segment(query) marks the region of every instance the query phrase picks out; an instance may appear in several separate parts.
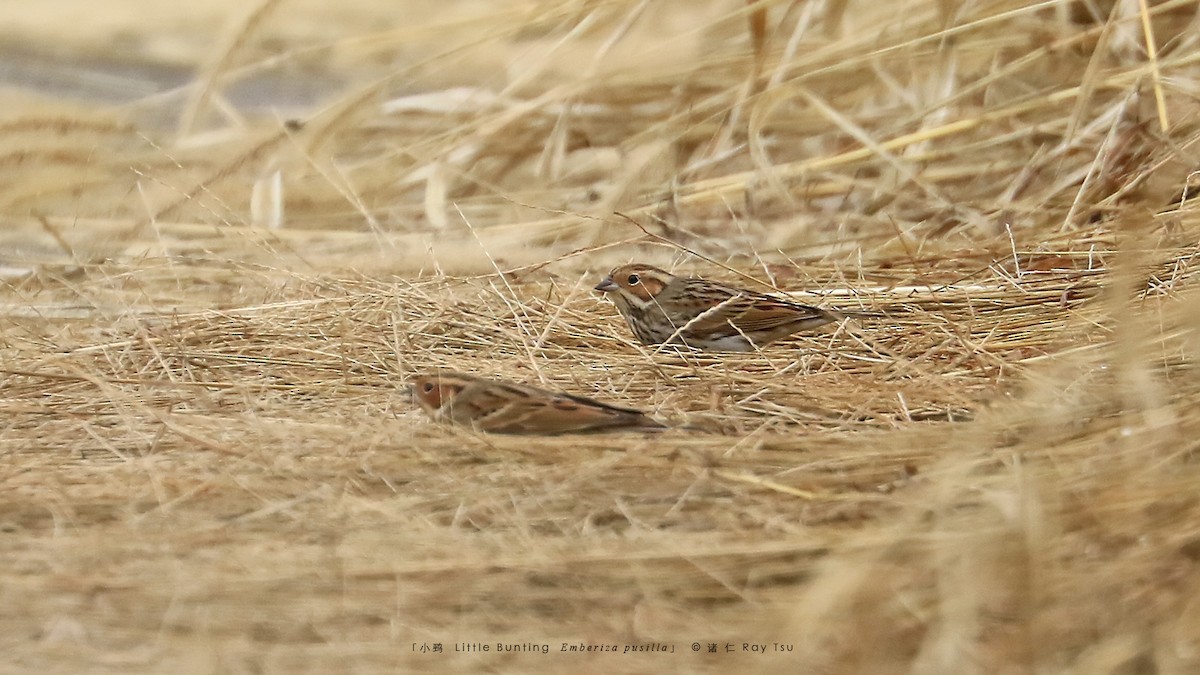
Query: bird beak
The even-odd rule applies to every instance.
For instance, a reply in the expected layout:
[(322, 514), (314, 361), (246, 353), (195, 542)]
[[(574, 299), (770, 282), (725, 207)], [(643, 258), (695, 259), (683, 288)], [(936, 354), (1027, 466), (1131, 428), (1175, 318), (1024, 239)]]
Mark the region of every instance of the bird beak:
[(612, 280), (611, 276), (606, 276), (601, 282), (594, 287), (594, 290), (600, 291), (606, 293), (618, 290), (618, 285)]

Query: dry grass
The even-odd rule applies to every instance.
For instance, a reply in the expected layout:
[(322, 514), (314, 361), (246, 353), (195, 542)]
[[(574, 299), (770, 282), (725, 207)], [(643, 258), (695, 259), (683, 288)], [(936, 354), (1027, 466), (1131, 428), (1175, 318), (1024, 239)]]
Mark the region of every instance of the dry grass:
[[(2, 644), (10, 672), (649, 671), (925, 672), (1184, 673), (1200, 669), (1200, 419), (1197, 165), (1198, 3), (1032, 3), (560, 2), (412, 3), (403, 22), (392, 4), (358, 0), (331, 16), (321, 3), (265, 1), (246, 9), (214, 1), (212, 27), (190, 43), (170, 18), (114, 8), (97, 35), (144, 35), (118, 57), (65, 26), (53, 51), (36, 56), (44, 18), (28, 7), (9, 29), (10, 52), (57, 64), (43, 93), (7, 89), (0, 127), (1, 411)], [(698, 354), (636, 345), (612, 308), (589, 290), (605, 269), (632, 258), (881, 314), (743, 355)], [(410, 374), (444, 367), (539, 383), (649, 410), (683, 428), (662, 432), (547, 438), (496, 437), (431, 425), (401, 391)], [(152, 89), (163, 63), (192, 69), (187, 86), (101, 105), (76, 99), (119, 62), (121, 91)], [(675, 654), (559, 654), (561, 644), (673, 645)], [(321, 89), (321, 105), (272, 105), (272, 91), (310, 80)], [(494, 652), (496, 642), (549, 645), (551, 654)], [(741, 653), (745, 643), (791, 644), (791, 652)], [(449, 654), (414, 653), (413, 644), (442, 643)], [(493, 645), (489, 653), (454, 653), (465, 642)]]

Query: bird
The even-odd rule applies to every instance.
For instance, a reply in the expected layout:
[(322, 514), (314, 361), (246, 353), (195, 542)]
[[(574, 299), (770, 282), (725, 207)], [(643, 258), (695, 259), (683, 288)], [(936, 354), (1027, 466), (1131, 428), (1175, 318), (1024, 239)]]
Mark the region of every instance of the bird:
[(411, 387), (416, 404), (435, 421), (467, 426), (489, 433), (542, 435), (609, 430), (625, 428), (662, 429), (668, 428), (638, 410), (617, 407), (588, 398), (505, 381), (487, 379), (455, 372), (440, 372), (416, 376)]
[(864, 312), (841, 312), (797, 303), (777, 297), (696, 277), (679, 277), (647, 264), (633, 263), (615, 268), (593, 288), (610, 298), (638, 340), (647, 345), (678, 343), (704, 351), (748, 352), (798, 332), (809, 330), (850, 317), (867, 317), (876, 315)]

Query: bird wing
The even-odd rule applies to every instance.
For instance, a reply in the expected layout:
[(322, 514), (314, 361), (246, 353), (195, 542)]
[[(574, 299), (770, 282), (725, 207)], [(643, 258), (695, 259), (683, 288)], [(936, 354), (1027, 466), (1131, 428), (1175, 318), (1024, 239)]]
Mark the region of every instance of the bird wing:
[(512, 384), (481, 383), (477, 386), (463, 391), (454, 401), (455, 421), (472, 424), (482, 430), (494, 433), (552, 434), (628, 426), (663, 427), (638, 411), (619, 408), (583, 397), (544, 391), (539, 389)]
[(530, 426), (530, 432), (550, 434), (577, 431), (587, 431), (619, 427), (663, 427), (638, 411), (614, 407), (588, 398), (566, 394), (557, 394), (534, 401), (522, 422)]
[(806, 325), (818, 326), (837, 319), (831, 313), (819, 308), (786, 301), (771, 296), (735, 289), (720, 288), (720, 294), (713, 293), (708, 300), (709, 308), (687, 323), (683, 333), (696, 335), (727, 334), (735, 332), (730, 325), (744, 333), (770, 332), (783, 327), (801, 324), (797, 329), (801, 329)]

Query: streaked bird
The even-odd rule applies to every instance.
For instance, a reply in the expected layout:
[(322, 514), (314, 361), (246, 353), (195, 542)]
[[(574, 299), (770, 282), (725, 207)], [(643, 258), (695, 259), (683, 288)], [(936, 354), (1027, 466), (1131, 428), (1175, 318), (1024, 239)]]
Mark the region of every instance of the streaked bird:
[(609, 297), (639, 340), (645, 344), (679, 343), (702, 350), (748, 352), (798, 332), (807, 331), (849, 317), (869, 317), (878, 315), (859, 312), (842, 312), (801, 304), (770, 295), (694, 277), (679, 277), (652, 266), (634, 263), (615, 268), (594, 288)]
[(543, 435), (631, 428), (662, 429), (666, 427), (639, 411), (614, 406), (588, 398), (504, 381), (486, 379), (459, 373), (442, 372), (415, 377), (412, 387), (415, 402), (435, 421), (469, 426), (490, 433)]

